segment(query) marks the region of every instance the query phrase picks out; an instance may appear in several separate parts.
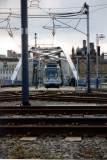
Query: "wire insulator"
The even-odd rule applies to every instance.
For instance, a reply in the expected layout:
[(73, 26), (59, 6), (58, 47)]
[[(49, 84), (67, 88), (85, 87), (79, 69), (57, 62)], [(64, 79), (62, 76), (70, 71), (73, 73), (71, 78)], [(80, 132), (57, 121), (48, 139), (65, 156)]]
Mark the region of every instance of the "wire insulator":
[(53, 30), (52, 32), (53, 38), (55, 35), (55, 30)]

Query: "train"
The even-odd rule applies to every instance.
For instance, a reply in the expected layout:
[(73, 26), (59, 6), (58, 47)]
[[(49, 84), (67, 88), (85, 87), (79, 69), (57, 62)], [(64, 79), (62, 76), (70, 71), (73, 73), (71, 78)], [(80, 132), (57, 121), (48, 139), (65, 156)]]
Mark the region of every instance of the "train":
[(57, 64), (47, 64), (44, 69), (44, 77), (43, 82), (45, 87), (60, 87), (62, 83), (61, 76), (60, 66)]

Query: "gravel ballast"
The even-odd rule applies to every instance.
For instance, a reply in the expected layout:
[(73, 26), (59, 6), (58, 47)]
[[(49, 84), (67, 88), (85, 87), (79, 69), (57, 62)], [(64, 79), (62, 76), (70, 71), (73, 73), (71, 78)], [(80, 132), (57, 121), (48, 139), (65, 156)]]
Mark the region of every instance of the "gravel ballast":
[[(0, 137), (0, 158), (3, 159), (20, 159), (20, 154), (24, 154), (23, 155), (21, 159), (26, 159), (30, 158), (28, 157), (25, 158), (24, 156), (32, 155), (33, 159), (37, 159), (35, 158), (42, 159), (69, 159), (78, 160), (82, 159), (95, 160), (102, 160), (100, 159), (106, 160), (107, 158), (107, 141), (106, 137), (101, 136), (87, 137), (74, 137), (74, 141), (72, 136), (67, 138), (66, 136), (60, 136), (62, 135), (56, 136), (43, 136), (31, 137), (27, 139), (20, 139), (24, 137), (25, 136), (11, 136), (9, 135), (5, 137)], [(17, 154), (15, 153), (16, 151), (17, 149)], [(19, 153), (19, 158), (18, 156)], [(23, 153), (22, 151), (23, 149)]]

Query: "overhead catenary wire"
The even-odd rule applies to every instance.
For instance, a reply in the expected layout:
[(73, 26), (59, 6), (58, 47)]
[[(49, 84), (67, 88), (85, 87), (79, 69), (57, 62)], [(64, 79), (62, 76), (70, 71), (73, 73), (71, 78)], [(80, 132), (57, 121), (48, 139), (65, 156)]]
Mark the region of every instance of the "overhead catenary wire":
[[(37, 6), (36, 5), (33, 7), (28, 7), (28, 9), (38, 9), (44, 12), (45, 13), (47, 14), (43, 15), (45, 14), (38, 14), (40, 15), (34, 14), (28, 15), (28, 18), (44, 18), (48, 19), (46, 18), (52, 19), (54, 16), (54, 20), (55, 21), (59, 21), (62, 25), (56, 25), (55, 22), (54, 23), (54, 27), (51, 26), (47, 27), (47, 26), (49, 23), (45, 25), (44, 29), (45, 28), (46, 29), (54, 30), (54, 33), (56, 29), (63, 28), (70, 28), (75, 29), (80, 32), (84, 34), (85, 34), (85, 33), (77, 29), (77, 27), (82, 19), (86, 19), (85, 17), (81, 17), (81, 18), (77, 16), (81, 16), (85, 15), (84, 12), (85, 12), (84, 7), (84, 5), (81, 9), (81, 7), (73, 7), (57, 8), (43, 8), (38, 5)], [(6, 16), (8, 15), (8, 19), (7, 17), (4, 17), (4, 19), (1, 18), (0, 21), (1, 25), (4, 21), (5, 22), (12, 18), (21, 18), (20, 13), (20, 8), (0, 8), (0, 9), (9, 10), (8, 12), (2, 11), (4, 12), (0, 12), (0, 16)], [(16, 26), (15, 28), (14, 22), (13, 24), (10, 20), (9, 22), (9, 26), (8, 24), (7, 28), (5, 27), (7, 26), (1, 27), (0, 28), (0, 29), (4, 29), (11, 33), (13, 32), (11, 31), (15, 31), (19, 29)], [(107, 8), (107, 4), (102, 4), (98, 5), (94, 5), (89, 7), (92, 8), (96, 8), (97, 6), (97, 8), (97, 9), (90, 11), (90, 13), (92, 13), (102, 9)], [(55, 13), (51, 11), (54, 10), (61, 10), (65, 9), (66, 10), (71, 9), (75, 8), (74, 9), (76, 8), (80, 8), (80, 11), (76, 12), (63, 12), (59, 13), (55, 12)], [(67, 24), (67, 22), (63, 22), (59, 19), (65, 20), (66, 19), (70, 19), (70, 21), (75, 19), (79, 20), (78, 21), (75, 27), (71, 27), (73, 26)], [(30, 1), (28, 2), (33, 4), (33, 2), (36, 4), (35, 2), (37, 2), (37, 4), (39, 4), (40, 1), (38, 0), (27, 0)], [(12, 11), (14, 10), (19, 10), (17, 11)], [(100, 7), (102, 8), (99, 8), (98, 7)]]
[[(64, 10), (68, 9), (66, 10), (70, 9), (75, 8), (73, 9), (78, 8), (82, 8), (79, 6), (75, 6), (71, 7), (72, 6), (68, 7), (63, 7), (58, 8), (56, 7), (57, 8), (53, 7), (44, 8), (44, 7), (41, 9), (52, 10), (59, 9), (57, 10), (66, 9)], [(4, 9), (5, 10), (20, 10), (20, 8), (8, 8), (4, 7), (6, 8), (0, 7), (0, 10)], [(94, 8), (94, 7), (107, 6), (107, 4), (100, 4), (98, 5), (93, 5), (91, 6), (92, 5), (88, 6)], [(32, 9), (34, 8), (30, 8), (28, 9)], [(29, 0), (27, 1), (31, 2)], [(36, 9), (36, 8), (35, 7), (35, 9)]]
[[(82, 11), (76, 13), (76, 14), (72, 13), (65, 13), (59, 14), (61, 13), (55, 14), (53, 15), (59, 16), (57, 18), (61, 19), (65, 18), (66, 19), (74, 19), (70, 17), (72, 16), (71, 15), (73, 16), (71, 17), (76, 16), (77, 16), (77, 14), (81, 14), (79, 13)], [(54, 16), (51, 14), (53, 13), (49, 13), (43, 10), (43, 8), (39, 7), (37, 8), (45, 12), (46, 13), (48, 14), (46, 15), (28, 15), (28, 18), (50, 18), (50, 15)], [(10, 14), (12, 18), (20, 18), (20, 14), (16, 14), (16, 12), (0, 12), (0, 14)], [(96, 7), (101, 6), (107, 5), (107, 4), (101, 4), (103, 5), (98, 5), (92, 6), (90, 7), (95, 7), (98, 6)], [(104, 8), (101, 8), (93, 11), (89, 11), (92, 12), (99, 10)], [(78, 18), (73, 18), (75, 19), (80, 19)], [(67, 7), (70, 8), (74, 8), (72, 7)], [(78, 7), (76, 8), (81, 8), (79, 7)], [(14, 9), (19, 9), (17, 8), (16, 8)], [(20, 12), (19, 10), (18, 12)], [(85, 19), (84, 17), (83, 19)]]
[(81, 20), (80, 18), (76, 26), (75, 25), (75, 30), (79, 24)]
[[(76, 16), (76, 14), (70, 13), (65, 13), (59, 14), (61, 13), (56, 14), (54, 13), (50, 13), (46, 11), (42, 10), (44, 9), (40, 7), (36, 8), (39, 9), (45, 12), (46, 13), (48, 14), (46, 15), (28, 15), (28, 18), (49, 18), (51, 17), (47, 15), (52, 15), (53, 17), (54, 14), (59, 17), (56, 18), (62, 18), (60, 17), (65, 18), (69, 18), (71, 15), (74, 16), (72, 15)], [(20, 18), (20, 14), (16, 14), (16, 12), (0, 12), (0, 15), (7, 15), (11, 14), (11, 17), (14, 18)], [(107, 8), (107, 7), (102, 7), (103, 8), (99, 8), (95, 10), (90, 11), (90, 13), (97, 11), (102, 9)], [(106, 6), (107, 4), (102, 5), (90, 6), (91, 7), (95, 7), (98, 6), (96, 7), (100, 6), (104, 6), (105, 5)], [(71, 8), (73, 8), (72, 6)], [(80, 8), (79, 6), (78, 8)], [(20, 12), (19, 10), (18, 12)]]
[[(66, 24), (64, 24), (66, 25), (62, 27), (61, 25), (55, 25), (54, 19), (55, 21), (57, 16), (57, 18), (66, 18), (75, 16), (79, 15), (83, 15), (84, 9), (84, 8), (83, 6), (79, 12), (62, 13), (49, 13), (45, 11), (40, 7), (38, 5), (37, 9), (38, 8), (47, 14), (46, 16), (44, 15), (42, 15), (42, 16), (46, 18), (47, 17), (51, 18), (49, 17), (51, 17), (53, 21), (53, 25), (52, 29), (48, 27), (45, 26), (44, 28), (47, 29), (51, 29), (52, 30), (53, 40), (54, 40), (55, 33), (55, 29), (58, 28), (72, 28), (77, 30), (75, 26), (75, 28), (70, 26)], [(9, 28), (9, 32), (8, 30), (9, 35), (13, 38), (13, 36), (12, 29), (11, 29), (9, 21), (8, 22), (7, 28), (8, 26)], [(12, 15), (17, 16), (21, 15), (14, 12), (9, 12), (9, 17), (12, 16), (10, 17), (14, 16)], [(34, 17), (34, 15), (31, 15), (27, 17), (32, 17), (30, 16)], [(38, 14), (39, 19), (41, 15), (39, 15)], [(78, 23), (77, 26), (79, 23), (78, 21)], [(62, 23), (61, 21), (60, 23)], [(80, 19), (79, 20), (80, 22)], [(52, 43), (53, 45), (53, 42)]]
[(90, 13), (94, 12), (107, 8), (107, 7), (103, 7), (95, 10), (90, 11)]

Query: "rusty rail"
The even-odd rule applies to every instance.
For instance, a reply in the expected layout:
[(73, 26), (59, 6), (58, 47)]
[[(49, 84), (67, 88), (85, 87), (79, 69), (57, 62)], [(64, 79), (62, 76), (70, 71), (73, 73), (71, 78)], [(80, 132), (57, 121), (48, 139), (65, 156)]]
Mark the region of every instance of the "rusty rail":
[(95, 114), (93, 115), (97, 114), (101, 114), (106, 115), (107, 113), (107, 107), (105, 106), (44, 106), (46, 107), (42, 106), (38, 106), (34, 107), (29, 106), (25, 107), (21, 106), (1, 106), (0, 109), (0, 115), (9, 114), (21, 114), (23, 115), (30, 114), (34, 115), (39, 114), (39, 115), (43, 114), (47, 115), (52, 114), (61, 114), (65, 115), (80, 114), (92, 114), (90, 115)]

